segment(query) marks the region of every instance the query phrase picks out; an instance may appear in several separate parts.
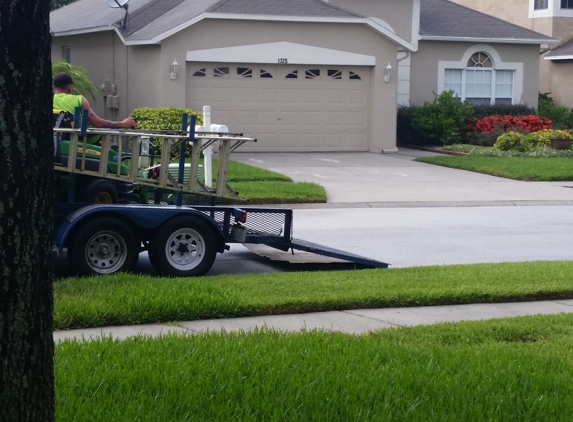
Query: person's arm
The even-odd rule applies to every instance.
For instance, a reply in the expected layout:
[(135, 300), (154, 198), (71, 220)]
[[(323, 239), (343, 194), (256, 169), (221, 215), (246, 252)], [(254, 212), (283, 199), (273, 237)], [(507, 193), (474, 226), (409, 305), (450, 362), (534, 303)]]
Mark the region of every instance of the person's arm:
[(121, 121), (114, 121), (106, 120), (101, 118), (92, 110), (90, 105), (86, 98), (82, 96), (82, 108), (88, 110), (88, 120), (94, 127), (99, 128), (130, 128), (135, 127), (135, 122), (133, 118), (129, 117)]

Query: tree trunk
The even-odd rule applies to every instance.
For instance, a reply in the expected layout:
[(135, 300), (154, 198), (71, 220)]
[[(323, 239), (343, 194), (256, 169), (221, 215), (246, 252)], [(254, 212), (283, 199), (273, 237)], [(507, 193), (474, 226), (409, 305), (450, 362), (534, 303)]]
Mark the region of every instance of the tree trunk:
[(0, 422), (39, 421), (54, 421), (53, 333), (52, 328), (53, 295), (52, 291), (53, 273), (51, 250), (53, 211), (53, 161), (50, 46), (49, 17), (49, 0), (0, 0)]

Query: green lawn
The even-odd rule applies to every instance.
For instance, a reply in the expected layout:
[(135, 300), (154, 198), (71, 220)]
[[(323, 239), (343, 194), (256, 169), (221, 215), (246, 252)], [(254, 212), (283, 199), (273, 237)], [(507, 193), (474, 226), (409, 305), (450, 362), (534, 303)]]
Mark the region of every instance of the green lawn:
[[(241, 197), (248, 198), (251, 204), (271, 204), (294, 203), (322, 203), (326, 202), (326, 193), (324, 188), (316, 183), (294, 182), (287, 176), (264, 169), (237, 162), (230, 161), (228, 167), (228, 173), (227, 180), (232, 189), (238, 191)], [(214, 160), (213, 167), (213, 179), (216, 180), (216, 160)]]
[(325, 272), (313, 272), (231, 275), (195, 278), (161, 278), (122, 274), (81, 279), (73, 278), (57, 281), (54, 287), (55, 302), (54, 327), (59, 329), (202, 319), (349, 309), (514, 301), (573, 298), (573, 261), (467, 265)]
[(290, 334), (263, 330), (247, 334), (228, 334), (214, 333), (191, 336), (169, 336), (157, 339), (139, 337), (121, 341), (106, 340), (86, 343), (66, 341), (55, 346), (57, 421), (302, 421), (473, 421), (568, 421), (573, 413), (573, 315), (567, 314), (384, 330), (361, 336), (316, 331)]
[(541, 158), (519, 157), (488, 157), (466, 156), (435, 156), (433, 157), (420, 157), (415, 160), (421, 162), (477, 172), (502, 177), (518, 180), (533, 181), (573, 181), (573, 159), (569, 158)]

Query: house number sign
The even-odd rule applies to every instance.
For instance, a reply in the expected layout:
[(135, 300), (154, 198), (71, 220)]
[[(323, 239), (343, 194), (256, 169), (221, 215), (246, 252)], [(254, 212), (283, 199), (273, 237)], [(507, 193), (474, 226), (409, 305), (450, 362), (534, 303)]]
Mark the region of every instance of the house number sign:
[(278, 58), (278, 64), (288, 64), (288, 59), (286, 58)]

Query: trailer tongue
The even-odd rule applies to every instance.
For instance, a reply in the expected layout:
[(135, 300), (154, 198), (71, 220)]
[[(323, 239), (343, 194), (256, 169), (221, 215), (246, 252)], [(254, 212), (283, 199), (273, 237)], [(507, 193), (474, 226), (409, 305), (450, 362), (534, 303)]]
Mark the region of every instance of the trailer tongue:
[[(67, 251), (68, 260), (77, 272), (84, 275), (106, 274), (133, 270), (140, 252), (148, 251), (151, 264), (161, 274), (169, 276), (199, 276), (208, 273), (218, 253), (222, 253), (233, 243), (266, 245), (283, 251), (298, 250), (353, 262), (364, 267), (387, 268), (389, 264), (318, 244), (293, 238), (293, 211), (289, 209), (227, 206), (214, 205), (215, 199), (228, 197), (242, 200), (227, 183), (227, 169), (230, 153), (243, 143), (256, 141), (238, 134), (218, 133), (194, 133), (193, 129), (188, 130), (185, 116), (181, 131), (141, 131), (89, 130), (84, 127), (67, 129), (55, 128), (56, 151), (60, 152), (55, 164), (56, 182), (64, 182), (67, 192), (56, 202), (54, 251), (57, 256)], [(211, 144), (218, 144), (218, 166), (216, 186), (212, 187), (205, 184), (199, 170), (202, 149)], [(151, 137), (161, 141), (161, 155), (157, 162), (144, 151), (144, 140)], [(87, 135), (102, 134), (102, 143), (99, 149), (87, 144)], [(195, 205), (200, 201), (184, 204), (184, 197), (205, 199), (210, 205)], [(60, 134), (68, 134), (68, 144), (61, 148)], [(84, 198), (94, 198), (99, 204), (90, 204)], [(189, 164), (185, 159), (187, 149), (191, 148)], [(171, 158), (174, 150), (177, 156), (176, 162)]]

